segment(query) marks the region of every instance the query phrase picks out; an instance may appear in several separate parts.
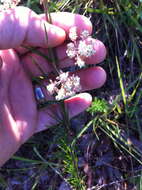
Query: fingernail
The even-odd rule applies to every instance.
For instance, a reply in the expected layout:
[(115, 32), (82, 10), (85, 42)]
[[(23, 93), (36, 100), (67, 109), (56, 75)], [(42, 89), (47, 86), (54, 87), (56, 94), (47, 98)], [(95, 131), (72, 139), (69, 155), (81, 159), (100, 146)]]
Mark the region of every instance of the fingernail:
[(45, 97), (41, 88), (40, 87), (36, 87), (35, 90), (36, 99), (39, 101), (44, 99)]

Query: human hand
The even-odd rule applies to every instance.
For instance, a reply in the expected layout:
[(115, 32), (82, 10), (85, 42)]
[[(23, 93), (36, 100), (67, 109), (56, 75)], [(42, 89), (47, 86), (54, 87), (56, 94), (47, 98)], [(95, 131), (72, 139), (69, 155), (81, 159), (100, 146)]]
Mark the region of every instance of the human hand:
[[(36, 102), (30, 77), (28, 75), (29, 71), (33, 76), (37, 76), (41, 73), (33, 63), (31, 57), (34, 57), (45, 72), (49, 73), (52, 69), (51, 65), (44, 58), (32, 53), (24, 54), (23, 49), (19, 46), (23, 45), (27, 45), (31, 47), (41, 47), (43, 52), (48, 52), (43, 48), (52, 47), (56, 47), (60, 66), (62, 68), (68, 66), (73, 65), (73, 60), (67, 59), (65, 51), (66, 43), (62, 43), (67, 39), (69, 28), (76, 26), (78, 27), (80, 31), (87, 29), (91, 34), (92, 26), (90, 22), (86, 17), (69, 13), (55, 13), (51, 14), (53, 26), (44, 21), (44, 15), (38, 15), (27, 8), (21, 7), (17, 7), (17, 8), (0, 13), (0, 55), (2, 60), (0, 60), (0, 150), (1, 154), (0, 159), (0, 165), (4, 164), (18, 149), (26, 140), (36, 132), (43, 130), (47, 127), (58, 122), (52, 118), (52, 113), (59, 113), (59, 109), (58, 105), (53, 105), (41, 110), (37, 110)], [(94, 67), (75, 72), (81, 79), (82, 91), (90, 90), (92, 89), (101, 87), (104, 83), (106, 79), (106, 72), (100, 67)], [(70, 118), (81, 112), (89, 106), (91, 102), (91, 96), (87, 93), (81, 93), (64, 101), (68, 109)], [(92, 58), (87, 60), (87, 64), (95, 64), (100, 62), (105, 58), (106, 50), (102, 42), (95, 39), (95, 47), (96, 52)], [(45, 38), (45, 25), (48, 36), (48, 44)]]

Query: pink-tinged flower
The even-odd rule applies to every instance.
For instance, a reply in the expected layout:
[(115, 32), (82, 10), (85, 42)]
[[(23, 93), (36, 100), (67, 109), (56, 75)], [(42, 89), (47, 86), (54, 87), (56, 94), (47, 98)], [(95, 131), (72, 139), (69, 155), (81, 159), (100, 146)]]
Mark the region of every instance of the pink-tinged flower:
[(77, 34), (77, 27), (73, 26), (75, 27), (71, 27), (69, 31), (69, 36), (70, 40), (74, 42), (75, 41), (76, 41), (78, 37)]
[(83, 41), (80, 40), (78, 47), (78, 53), (79, 55), (87, 58), (93, 56), (91, 55), (95, 54), (96, 50), (95, 52), (93, 44), (87, 44), (85, 43), (87, 42)]
[[(68, 44), (67, 43), (67, 48), (66, 53), (68, 57), (72, 59), (73, 57), (75, 60), (75, 65), (79, 66), (81, 68), (85, 66), (85, 59), (90, 57), (96, 53), (96, 52), (94, 48), (94, 44), (93, 40), (92, 40), (88, 30), (85, 30), (81, 32), (80, 36), (77, 36), (77, 29), (78, 28), (74, 27), (69, 30), (69, 37), (72, 42)], [(76, 41), (80, 38), (80, 40)]]
[(76, 60), (75, 65), (77, 65), (81, 68), (85, 66), (85, 61), (79, 56), (77, 56)]
[(48, 91), (50, 95), (54, 95), (56, 100), (61, 100), (69, 97), (74, 95), (81, 90), (80, 79), (79, 77), (74, 75), (74, 74), (70, 76), (69, 73), (70, 72), (60, 72), (59, 76), (57, 76), (54, 82), (51, 80), (50, 79), (50, 84), (47, 85), (47, 91)]
[(56, 87), (56, 82), (53, 82), (52, 80), (48, 81), (51, 83), (47, 85), (46, 88), (50, 95), (53, 95), (56, 91), (57, 90)]
[(69, 74), (68, 72), (63, 72), (61, 70), (59, 76), (56, 77), (56, 81), (57, 79), (60, 83), (64, 83), (68, 80)]
[(84, 30), (84, 32), (83, 30), (80, 36), (81, 38), (82, 39), (84, 40), (87, 39), (90, 35), (88, 30)]
[(57, 95), (55, 97), (56, 100), (61, 100), (65, 98), (66, 98), (66, 93), (64, 88), (60, 88), (58, 91)]
[(77, 52), (76, 53), (76, 48), (74, 44), (75, 43), (69, 43), (68, 45), (67, 43), (67, 48), (66, 52), (68, 57), (70, 58), (74, 58), (75, 57)]

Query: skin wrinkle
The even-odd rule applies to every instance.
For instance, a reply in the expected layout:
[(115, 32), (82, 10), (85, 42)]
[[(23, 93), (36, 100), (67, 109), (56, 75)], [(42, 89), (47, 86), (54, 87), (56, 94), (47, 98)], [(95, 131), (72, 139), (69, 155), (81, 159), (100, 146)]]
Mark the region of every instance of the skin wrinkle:
[[(33, 133), (35, 126), (36, 128), (36, 124), (35, 124), (37, 119), (36, 110), (36, 106), (34, 103), (32, 92), (32, 88), (30, 81), (27, 81), (28, 79), (25, 78), (25, 75), (21, 67), (18, 68), (20, 68), (18, 72), (19, 73), (16, 73), (15, 77), (12, 78), (11, 83), (11, 91), (10, 93), (12, 98), (10, 98), (10, 102), (12, 103), (14, 102), (16, 103), (12, 104), (13, 110), (14, 116), (15, 114), (15, 119), (16, 123), (21, 135), (21, 140), (23, 144), (27, 139), (26, 135), (27, 136), (30, 137)], [(18, 97), (14, 97), (17, 95), (16, 92), (19, 91)], [(27, 102), (27, 106), (25, 105), (24, 101)], [(27, 107), (28, 105), (29, 107), (27, 111), (26, 112)], [(27, 89), (31, 89), (30, 91), (25, 90)], [(23, 83), (22, 79), (23, 80), (26, 82)], [(23, 113), (21, 113), (21, 110), (23, 110)], [(22, 84), (22, 88), (20, 91), (21, 86)], [(23, 79), (27, 79), (26, 80), (26, 81), (25, 80)], [(29, 103), (32, 102), (33, 102), (33, 103)], [(29, 88), (28, 87), (29, 85)], [(28, 129), (30, 130), (27, 130)]]
[[(7, 97), (8, 96), (4, 96), (4, 98), (1, 104), (0, 103), (0, 107), (1, 113), (0, 112), (1, 120), (0, 135), (1, 135), (5, 134), (5, 138), (8, 138), (8, 142), (9, 140), (8, 135), (11, 134), (12, 139), (13, 143), (15, 142), (21, 144), (21, 135), (20, 131), (17, 131), (17, 129), (15, 121), (11, 113), (12, 113), (11, 107), (9, 103), (9, 101)], [(3, 127), (6, 126), (7, 126), (7, 128)], [(14, 127), (11, 127), (12, 126)]]
[[(7, 56), (1, 53), (3, 52), (1, 50), (0, 53), (3, 58), (3, 63), (2, 67), (0, 71), (1, 71), (0, 76), (0, 90), (1, 88), (0, 94), (0, 98), (1, 102), (0, 107), (1, 113), (1, 121), (7, 121), (7, 123), (3, 123), (3, 126), (11, 126), (9, 125), (15, 126), (15, 127), (7, 127), (9, 128), (6, 130), (10, 131), (14, 139), (21, 144), (19, 140), (21, 139), (20, 134), (22, 134), (16, 130), (16, 129), (16, 124), (14, 118), (13, 109), (10, 100), (9, 91), (10, 93), (10, 86), (11, 80), (7, 80), (12, 78), (12, 72), (14, 72), (14, 67), (10, 68), (12, 66), (8, 64), (5, 64), (6, 59)], [(9, 52), (10, 56), (11, 54), (11, 59), (12, 61), (15, 57), (11, 50), (7, 51), (4, 52)], [(9, 76), (5, 74), (8, 71)], [(7, 114), (7, 119), (3, 119), (6, 117)], [(3, 128), (4, 132), (6, 128)], [(9, 134), (7, 132), (5, 133)], [(1, 127), (0, 129), (1, 131)], [(16, 131), (15, 133), (15, 129)]]
[[(32, 113), (30, 111), (31, 115), (27, 115), (26, 118), (24, 114), (21, 114), (20, 118), (17, 118), (17, 113), (19, 116), (19, 112), (24, 108), (21, 107), (19, 111), (17, 110), (15, 110), (17, 106), (16, 103), (18, 103), (16, 99), (15, 99), (13, 104), (13, 100), (11, 100), (11, 91), (12, 89), (16, 93), (19, 91), (19, 93), (20, 93), (24, 86), (23, 85), (24, 84), (22, 80), (23, 77), (21, 75), (23, 72), (22, 67), (20, 67), (18, 58), (17, 57), (15, 53), (14, 55), (14, 51), (10, 50), (4, 50), (2, 54), (2, 51), (0, 51), (1, 56), (3, 56), (3, 61), (4, 59), (2, 70), (1, 68), (2, 72), (0, 76), (2, 82), (3, 80), (3, 83), (0, 82), (1, 89), (3, 84), (3, 89), (0, 94), (1, 101), (2, 99), (2, 93), (4, 98), (8, 97), (7, 98), (7, 99), (9, 111), (15, 122), (17, 122), (17, 126), (15, 123), (16, 131), (17, 129), (16, 133), (19, 135), (20, 143), (20, 144), (26, 141), (25, 134), (28, 136), (30, 136), (30, 134), (28, 135), (26, 133), (27, 125), (29, 128), (31, 124), (31, 130), (27, 133), (31, 133), (32, 129), (35, 125), (30, 123), (25, 122), (25, 119), (27, 118), (32, 118)], [(14, 84), (18, 84), (19, 86), (20, 84), (19, 89), (15, 89), (16, 88), (12, 85)], [(10, 62), (10, 64), (5, 64), (6, 60), (8, 62), (6, 63)], [(21, 94), (20, 97), (21, 97), (23, 102), (24, 98), (24, 97), (22, 98)], [(36, 119), (34, 117), (33, 119), (36, 123)], [(22, 89), (20, 91), (21, 86), (22, 84)], [(27, 78), (25, 82), (27, 82), (28, 78)], [(32, 90), (30, 85), (29, 89), (31, 89)], [(24, 92), (27, 94), (27, 91)], [(13, 96), (15, 97), (18, 95), (16, 94), (17, 95)], [(21, 119), (21, 123), (19, 122)], [(32, 106), (31, 110), (33, 108)], [(18, 77), (21, 76), (20, 78)], [(33, 110), (35, 110), (34, 108)], [(27, 113), (26, 111), (25, 113)], [(26, 85), (27, 87), (27, 84)], [(14, 87), (14, 90), (13, 89)], [(19, 104), (20, 106), (20, 103)]]
[[(10, 69), (6, 66), (8, 66), (5, 62), (3, 58), (3, 62), (0, 72), (0, 86), (1, 92), (0, 90), (0, 95), (3, 100), (4, 96), (5, 98), (8, 90), (9, 84), (9, 82), (8, 77), (12, 74), (10, 73), (14, 70), (8, 70)], [(3, 55), (1, 50), (0, 53), (1, 57)], [(5, 72), (7, 72), (7, 77), (5, 73)]]
[(51, 106), (47, 106), (49, 107), (45, 109), (45, 108), (40, 110), (38, 120), (39, 124), (37, 125), (39, 126), (37, 130), (35, 131), (37, 132), (41, 131), (41, 130), (49, 128), (50, 126), (54, 126), (55, 125), (61, 121), (61, 114), (59, 112), (59, 107), (57, 105), (53, 105)]
[[(10, 100), (11, 96), (10, 98), (10, 88), (13, 78), (13, 76), (11, 76), (9, 82), (10, 80), (10, 84), (8, 86), (7, 93), (8, 97), (7, 97), (9, 104), (9, 109), (12, 116), (15, 122), (14, 108), (12, 105), (12, 102)], [(16, 73), (15, 72), (15, 74), (16, 74)]]
[(10, 78), (10, 82), (8, 90), (8, 98), (11, 109), (11, 113), (16, 123), (15, 113), (14, 106), (13, 104), (12, 106), (11, 95), (11, 86), (13, 85), (11, 85), (13, 81), (14, 77), (17, 73), (20, 73), (18, 72), (20, 69), (16, 67), (16, 71), (14, 71), (12, 76)]
[[(0, 166), (12, 156), (13, 152), (15, 152), (21, 145), (20, 138), (19, 138), (20, 136), (16, 128), (16, 124), (13, 119), (11, 115), (6, 102), (4, 104), (3, 102), (3, 107), (2, 111), (1, 116), (3, 119), (1, 120), (6, 122), (0, 124), (2, 124), (2, 125), (0, 129), (0, 144), (4, 145), (2, 146), (0, 146), (0, 152), (2, 152), (0, 159)], [(7, 126), (6, 128), (3, 126)], [(11, 149), (11, 145), (13, 145), (12, 147)], [(5, 116), (6, 118), (6, 119), (4, 118)]]

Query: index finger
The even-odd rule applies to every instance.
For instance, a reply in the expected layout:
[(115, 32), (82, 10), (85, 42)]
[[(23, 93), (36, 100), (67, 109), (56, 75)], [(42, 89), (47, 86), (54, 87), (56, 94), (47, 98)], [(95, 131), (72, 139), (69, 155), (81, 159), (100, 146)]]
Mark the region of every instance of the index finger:
[[(67, 35), (69, 32), (70, 28), (75, 27), (73, 26), (77, 27), (78, 36), (80, 36), (80, 33), (84, 30), (88, 30), (89, 34), (93, 33), (92, 32), (92, 24), (90, 20), (86, 17), (82, 15), (72, 13), (68, 12), (57, 12), (55, 13), (50, 13), (51, 20), (52, 24), (57, 26), (63, 29), (66, 33)], [(41, 18), (45, 20), (46, 20), (45, 14), (41, 14), (40, 17)]]

